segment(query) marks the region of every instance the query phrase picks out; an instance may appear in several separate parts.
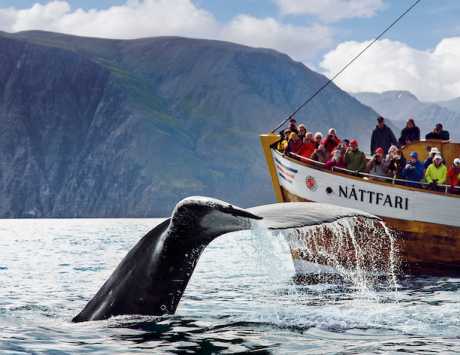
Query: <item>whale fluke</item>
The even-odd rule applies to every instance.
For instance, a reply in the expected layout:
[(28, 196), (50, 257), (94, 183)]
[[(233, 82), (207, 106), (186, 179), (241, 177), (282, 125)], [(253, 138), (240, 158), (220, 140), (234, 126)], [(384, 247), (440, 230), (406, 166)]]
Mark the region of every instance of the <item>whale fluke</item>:
[(192, 197), (183, 200), (176, 205), (172, 217), (166, 220), (146, 234), (132, 249), (125, 257), (102, 287), (77, 316), (71, 321), (76, 322), (107, 319), (113, 316), (130, 314), (147, 315), (161, 315), (174, 313), (201, 254), (205, 247), (214, 239), (220, 235), (250, 228), (252, 220), (262, 219), (249, 212), (219, 200), (199, 197)]
[(96, 294), (72, 321), (77, 322), (108, 319), (112, 316), (134, 314), (156, 316), (174, 313), (202, 252), (211, 241), (221, 235), (232, 232), (250, 229), (253, 221), (262, 219), (268, 229), (287, 229), (322, 224), (346, 217), (361, 216), (368, 218), (378, 218), (360, 211), (323, 204), (309, 203), (286, 203), (261, 206), (245, 210), (215, 199), (200, 197), (190, 197), (179, 202), (174, 209), (172, 216), (147, 233), (129, 252)]

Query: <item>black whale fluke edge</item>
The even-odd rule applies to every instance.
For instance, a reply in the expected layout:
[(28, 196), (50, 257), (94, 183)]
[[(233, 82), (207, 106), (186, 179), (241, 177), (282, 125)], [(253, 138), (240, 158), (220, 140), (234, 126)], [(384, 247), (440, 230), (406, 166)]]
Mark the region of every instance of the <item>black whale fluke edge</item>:
[(265, 228), (279, 230), (297, 228), (331, 222), (344, 217), (362, 216), (368, 218), (378, 218), (364, 212), (330, 205), (311, 203), (287, 203), (268, 205), (251, 208), (246, 210), (216, 199), (201, 197), (189, 197), (179, 202), (174, 209), (172, 216), (147, 233), (128, 253), (109, 278), (84, 308), (72, 321), (79, 322), (101, 320), (120, 315), (140, 315), (157, 316), (174, 313), (188, 283), (201, 253), (211, 241), (220, 236), (232, 232), (251, 229), (253, 221), (262, 220)]

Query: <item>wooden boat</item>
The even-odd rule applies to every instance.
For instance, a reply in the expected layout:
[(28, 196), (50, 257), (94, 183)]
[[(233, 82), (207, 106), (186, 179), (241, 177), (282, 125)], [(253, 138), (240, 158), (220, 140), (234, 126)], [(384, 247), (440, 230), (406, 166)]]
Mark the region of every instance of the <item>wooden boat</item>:
[[(407, 181), (379, 177), (354, 172), (338, 168), (326, 169), (323, 164), (295, 155), (285, 155), (275, 148), (280, 137), (275, 134), (263, 134), (260, 139), (271, 177), (277, 202), (297, 202), (301, 201), (326, 203), (363, 210), (379, 217), (392, 229), (397, 232), (395, 242), (403, 273), (433, 275), (460, 274), (460, 196), (446, 186), (440, 191), (427, 190), (423, 183), (416, 187), (408, 186)], [(405, 147), (402, 152), (407, 157), (411, 151), (417, 151), (421, 160), (426, 158), (429, 147), (437, 147), (450, 165), (455, 157), (460, 157), (460, 144), (440, 141), (421, 141)], [(378, 245), (375, 237), (370, 236), (359, 241), (359, 247), (350, 242), (347, 247), (340, 247), (340, 260), (354, 261), (357, 247), (362, 248), (369, 244)], [(297, 273), (303, 273), (302, 264), (318, 263), (318, 259), (291, 244), (291, 251)], [(327, 248), (331, 237), (326, 235), (320, 239), (316, 238), (315, 245)], [(389, 257), (388, 245), (381, 245), (380, 257), (384, 260)], [(326, 259), (322, 263), (323, 269), (331, 266)]]

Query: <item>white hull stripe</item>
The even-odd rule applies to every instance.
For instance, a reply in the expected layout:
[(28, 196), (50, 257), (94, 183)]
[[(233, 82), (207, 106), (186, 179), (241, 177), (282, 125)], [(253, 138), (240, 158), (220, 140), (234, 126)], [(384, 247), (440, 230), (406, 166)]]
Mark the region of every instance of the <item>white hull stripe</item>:
[(450, 226), (460, 227), (460, 198), (453, 197), (421, 191), (398, 188), (398, 185), (387, 186), (373, 183), (368, 180), (358, 180), (336, 175), (332, 173), (311, 168), (284, 158), (281, 153), (271, 150), (278, 176), (282, 176), (288, 171), (294, 173), (292, 177), (279, 179), (280, 185), (292, 194), (310, 201), (334, 204), (340, 206), (358, 209), (378, 216), (404, 220), (432, 223)]

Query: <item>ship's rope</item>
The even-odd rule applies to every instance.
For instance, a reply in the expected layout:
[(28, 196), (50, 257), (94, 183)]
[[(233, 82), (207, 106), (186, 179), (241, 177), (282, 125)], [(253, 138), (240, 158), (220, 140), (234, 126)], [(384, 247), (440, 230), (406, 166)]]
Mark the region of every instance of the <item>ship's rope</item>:
[(337, 73), (318, 89), (304, 102), (284, 120), (277, 126), (272, 130), (272, 134), (285, 124), (292, 118), (310, 102), (321, 92), (328, 86), (348, 68), (352, 64), (371, 47), (382, 37), (394, 26), (405, 16), (419, 4), (423, 0), (416, 0), (412, 5), (397, 18), (387, 27), (371, 42), (353, 58), (337, 72)]

